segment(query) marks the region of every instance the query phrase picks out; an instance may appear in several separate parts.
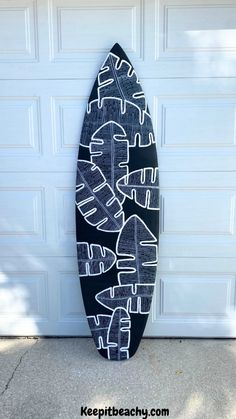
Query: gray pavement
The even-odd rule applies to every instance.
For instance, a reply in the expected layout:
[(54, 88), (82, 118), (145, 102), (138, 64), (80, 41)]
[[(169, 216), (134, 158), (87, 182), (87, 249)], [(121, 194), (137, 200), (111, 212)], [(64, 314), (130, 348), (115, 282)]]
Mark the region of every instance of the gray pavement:
[[(0, 339), (0, 419), (52, 419), (56, 418), (71, 419), (81, 418), (80, 407), (102, 408), (112, 406), (119, 408), (169, 408), (170, 418), (179, 419), (232, 419), (236, 418), (236, 340), (180, 339), (143, 339), (139, 349), (135, 356), (128, 361), (118, 362), (107, 361), (98, 354), (90, 338), (37, 338), (38, 339)], [(95, 418), (95, 415), (86, 417)], [(120, 418), (125, 416), (115, 416)]]

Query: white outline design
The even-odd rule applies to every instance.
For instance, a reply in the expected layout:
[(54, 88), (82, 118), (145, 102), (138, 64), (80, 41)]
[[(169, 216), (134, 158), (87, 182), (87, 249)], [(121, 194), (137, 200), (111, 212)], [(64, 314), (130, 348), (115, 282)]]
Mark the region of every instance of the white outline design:
[[(131, 326), (131, 322), (129, 314), (125, 308), (121, 307), (117, 307), (113, 312), (112, 315), (106, 315), (102, 314), (87, 316), (88, 321), (94, 341), (98, 350), (107, 349), (107, 353), (108, 359), (118, 359), (112, 355), (112, 350), (115, 350), (115, 356), (116, 354), (116, 350), (125, 356), (123, 358), (119, 356), (118, 360), (123, 359), (129, 359), (129, 350), (131, 334), (130, 330)], [(120, 344), (112, 341), (110, 334), (113, 322), (119, 309), (121, 312), (125, 312), (126, 316), (120, 317), (119, 320), (119, 331), (122, 335), (124, 332), (123, 340), (121, 335)], [(101, 321), (102, 317), (110, 322), (107, 326), (101, 325)], [(124, 342), (124, 340), (127, 340), (127, 345), (121, 346)], [(94, 328), (90, 323), (90, 318), (94, 323)], [(100, 331), (103, 331), (103, 335), (101, 332)], [(102, 334), (99, 335), (99, 332)]]
[[(108, 184), (112, 187), (104, 173), (103, 166), (106, 166), (106, 158), (102, 161), (102, 165), (99, 164), (99, 158), (102, 156), (106, 157), (103, 151), (102, 147), (104, 143), (104, 139), (99, 137), (99, 134), (96, 138), (96, 136), (101, 130), (103, 128), (112, 124), (118, 127), (124, 134), (114, 134), (110, 141), (113, 141), (114, 155), (113, 157), (112, 155), (114, 167), (111, 166), (111, 173), (114, 173), (114, 187), (113, 191), (122, 205), (125, 199), (125, 195), (118, 189), (119, 196), (117, 196), (116, 190), (117, 186), (117, 182), (122, 178), (128, 174), (128, 167), (127, 163), (129, 163), (129, 143), (127, 139), (126, 133), (123, 127), (119, 124), (113, 120), (109, 120), (109, 121), (101, 125), (93, 134), (89, 145), (89, 149), (91, 158), (91, 162), (95, 164), (101, 171), (104, 175)], [(125, 150), (127, 157), (116, 166), (115, 165), (115, 160), (114, 156), (119, 153), (115, 153), (115, 148), (119, 146), (121, 150), (122, 144), (127, 149)], [(122, 169), (127, 173), (120, 177), (116, 181), (115, 178), (116, 168)], [(92, 148), (99, 148), (99, 144), (101, 147), (101, 151), (93, 151)], [(117, 144), (114, 142), (118, 142)]]
[[(139, 132), (135, 134), (134, 138), (132, 143), (132, 139), (128, 139), (129, 145), (129, 147), (137, 147), (135, 146), (143, 147), (147, 147), (151, 145), (156, 143), (155, 140), (153, 132), (151, 117), (149, 113), (145, 111), (143, 111), (143, 118), (141, 121), (139, 115), (139, 124), (141, 128), (144, 124), (145, 120), (145, 118), (149, 118), (150, 126), (149, 135), (148, 133), (149, 139), (148, 143), (144, 143), (142, 142), (142, 138), (143, 138)], [(93, 105), (97, 107), (98, 109), (102, 109), (103, 105), (103, 101), (106, 101), (107, 99), (119, 101), (120, 103), (120, 107), (121, 115), (127, 114), (127, 110), (125, 105), (125, 109), (122, 108), (123, 100), (120, 98), (113, 96), (107, 96), (102, 99), (102, 106), (99, 106), (99, 100), (97, 99), (91, 100), (93, 101), (88, 102), (87, 107), (86, 115), (89, 115), (93, 110)], [(140, 110), (136, 105), (131, 102), (125, 102), (129, 104), (129, 106), (133, 106), (140, 111)], [(80, 145), (84, 147), (89, 147), (89, 145), (81, 143), (80, 141)]]
[[(109, 52), (97, 76), (98, 80), (98, 86), (97, 90), (98, 96), (98, 106), (101, 108), (103, 105), (103, 99), (113, 97), (111, 96), (107, 96), (101, 97), (100, 91), (105, 87), (113, 83), (113, 82), (118, 83), (112, 78), (108, 79), (103, 82), (101, 80), (101, 76), (105, 73), (110, 70), (110, 65), (106, 65), (110, 57), (114, 57), (116, 61), (115, 66), (115, 70), (120, 70), (124, 64), (128, 68), (125, 72), (127, 77), (131, 78), (134, 77), (136, 78), (135, 83), (141, 86), (140, 82), (136, 73), (134, 69), (130, 63), (111, 52)], [(143, 112), (146, 112), (148, 115), (146, 99), (143, 91), (141, 90), (138, 92), (136, 92), (131, 96), (135, 99), (139, 99), (143, 98), (145, 103), (144, 109), (140, 108), (136, 103), (131, 101), (124, 98), (122, 101), (122, 113), (126, 113), (126, 103), (130, 103), (137, 107), (139, 111), (140, 117), (140, 122), (142, 125), (144, 118)]]
[[(160, 207), (151, 207), (151, 198), (152, 190), (154, 194), (157, 189), (157, 195), (159, 195), (158, 190), (159, 192), (159, 184), (157, 183), (155, 184), (158, 178), (158, 168), (148, 167), (136, 170), (129, 173), (118, 180), (116, 186), (118, 190), (130, 199), (135, 201), (135, 203), (144, 208), (151, 210), (160, 210)], [(129, 180), (133, 174), (137, 174), (136, 173), (140, 174), (140, 183), (134, 184), (129, 185)], [(145, 204), (141, 204), (139, 197), (139, 193), (142, 189), (146, 189), (145, 194), (144, 201), (145, 199)], [(122, 189), (122, 187), (126, 188), (130, 188), (130, 194), (125, 193)], [(145, 183), (149, 173), (151, 178), (151, 182), (147, 184)]]
[[(132, 285), (132, 284), (119, 285), (107, 288), (96, 294), (95, 297), (96, 301), (108, 309), (113, 311), (117, 308), (125, 308), (128, 313), (143, 314), (149, 314), (150, 310), (154, 288), (155, 284), (145, 284), (136, 284)], [(106, 304), (101, 301), (99, 297), (103, 296), (104, 298), (104, 294), (110, 293), (105, 299), (113, 301), (117, 301), (124, 300), (126, 305), (127, 306), (122, 306), (118, 305), (113, 308)], [(148, 304), (149, 308), (148, 311), (142, 310), (142, 302), (143, 298), (150, 299), (150, 304)], [(123, 290), (123, 289), (127, 291), (127, 294), (124, 294), (119, 297), (119, 291)], [(133, 301), (136, 306), (136, 310), (132, 309), (132, 305)], [(151, 292), (147, 295), (144, 293), (145, 289)]]
[[(86, 273), (84, 274), (81, 273), (79, 267), (79, 276), (97, 276), (110, 270), (112, 267), (116, 262), (116, 254), (110, 249), (105, 246), (102, 246), (98, 244), (94, 244), (86, 242), (77, 242), (77, 246), (78, 262), (80, 263), (84, 262), (85, 266), (85, 269)], [(88, 258), (86, 258), (87, 262), (84, 260), (80, 258), (79, 253), (79, 248), (78, 250), (79, 245), (83, 245), (84, 244), (86, 245)], [(94, 266), (89, 263), (89, 261), (94, 262), (98, 261), (99, 263), (99, 271), (95, 273), (91, 273), (91, 266)], [(94, 259), (94, 253), (93, 253), (95, 248), (99, 249), (101, 256), (101, 261), (100, 261)], [(105, 263), (108, 259), (110, 255), (110, 260), (114, 260), (112, 262), (107, 269), (103, 269), (105, 268)]]
[[(91, 172), (98, 171), (103, 181), (101, 182), (91, 191), (90, 187), (91, 196), (78, 202), (75, 201), (77, 207), (80, 211), (84, 218), (90, 225), (95, 226), (99, 230), (107, 232), (118, 232), (122, 227), (124, 223), (124, 213), (120, 203), (109, 184), (107, 183), (105, 178), (99, 167), (92, 163), (86, 160), (79, 159), (78, 162), (83, 162), (91, 166)], [(90, 216), (97, 212), (97, 206), (94, 204), (93, 208), (84, 213), (83, 213), (81, 208), (88, 203), (96, 199), (96, 200), (103, 209), (103, 211), (107, 213), (109, 217), (106, 217), (94, 223), (88, 220)], [(104, 203), (98, 200), (97, 196), (96, 196), (97, 192), (101, 191), (105, 187), (109, 190), (111, 197)], [(115, 223), (116, 219), (120, 219), (120, 222), (117, 221), (117, 229), (104, 229), (103, 225), (106, 224), (110, 217), (111, 220), (113, 217), (113, 223)], [(114, 204), (116, 202), (119, 207), (119, 209), (115, 214), (111, 214), (106, 208)], [(86, 187), (85, 183), (83, 182), (76, 185), (76, 193)], [(77, 174), (80, 173), (80, 176), (83, 178), (82, 172), (80, 172), (77, 165)]]
[[(120, 252), (118, 248), (120, 243), (120, 239), (125, 230), (125, 229), (132, 219), (137, 219), (141, 223), (145, 230), (150, 236), (148, 239), (139, 241), (138, 245), (142, 247), (148, 247), (150, 252), (150, 249), (155, 249), (156, 259), (151, 261), (142, 263), (142, 267), (156, 267), (158, 262), (158, 245), (153, 243), (158, 243), (156, 238), (140, 217), (135, 214), (127, 219), (122, 229), (119, 233), (116, 244), (116, 254), (120, 256), (127, 256), (127, 258), (117, 259), (116, 266), (118, 270), (122, 270), (122, 272), (118, 272), (118, 281), (120, 285), (123, 285), (121, 277), (123, 274), (127, 275), (132, 274), (137, 272), (137, 268), (134, 266), (137, 259), (137, 254), (138, 252), (135, 246), (135, 255), (132, 253), (125, 253), (124, 251)], [(142, 281), (136, 283), (130, 282), (131, 285), (140, 284), (146, 285), (151, 283)], [(131, 266), (127, 265), (131, 262)], [(138, 271), (140, 274), (140, 266)]]
[[(95, 324), (95, 326), (100, 326), (100, 318), (110, 318), (110, 322), (111, 321), (112, 315), (97, 314), (98, 315), (94, 315), (88, 316), (87, 317), (89, 323), (89, 319), (93, 319)], [(99, 346), (95, 345), (98, 350), (101, 349), (107, 349), (108, 345), (103, 342), (103, 336), (97, 336), (99, 344)], [(90, 323), (89, 325), (92, 335), (92, 337), (94, 332), (98, 332), (98, 330), (106, 330), (107, 328), (106, 339), (107, 341), (108, 339), (108, 329), (110, 324), (109, 322), (109, 325), (106, 327), (97, 328), (93, 329), (90, 327)], [(94, 337), (93, 338), (95, 341)], [(96, 344), (96, 342), (94, 343)]]
[[(130, 317), (128, 312), (125, 308), (121, 307), (117, 307), (113, 312), (108, 330), (108, 336), (107, 340), (108, 344), (110, 344), (107, 349), (108, 355), (108, 359), (118, 359), (112, 357), (112, 349), (117, 349), (121, 353), (125, 355), (125, 357), (121, 359), (129, 359), (129, 351), (131, 335), (131, 330), (130, 332), (131, 326), (131, 322)], [(124, 311), (126, 313), (127, 317), (121, 317), (119, 320), (119, 329), (118, 329), (121, 334), (124, 333), (124, 334), (128, 333), (128, 341), (126, 346), (119, 347), (118, 343), (115, 344), (117, 346), (114, 346), (114, 343), (115, 342), (109, 341), (109, 337), (113, 321), (118, 310)], [(122, 345), (122, 338), (121, 336), (121, 342), (120, 342)]]

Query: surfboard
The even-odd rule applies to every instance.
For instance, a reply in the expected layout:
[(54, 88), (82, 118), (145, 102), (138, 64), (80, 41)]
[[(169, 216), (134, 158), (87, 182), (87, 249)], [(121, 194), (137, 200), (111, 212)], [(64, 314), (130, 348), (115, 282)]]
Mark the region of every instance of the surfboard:
[(85, 309), (92, 336), (99, 353), (104, 357), (111, 360), (126, 360), (134, 355), (138, 347), (144, 331), (150, 309), (155, 284), (158, 256), (159, 204), (159, 182), (156, 147), (151, 118), (145, 97), (136, 73), (126, 54), (119, 44), (115, 44), (108, 54), (97, 76), (89, 98), (82, 127), (77, 164), (76, 189), (76, 226), (78, 270)]

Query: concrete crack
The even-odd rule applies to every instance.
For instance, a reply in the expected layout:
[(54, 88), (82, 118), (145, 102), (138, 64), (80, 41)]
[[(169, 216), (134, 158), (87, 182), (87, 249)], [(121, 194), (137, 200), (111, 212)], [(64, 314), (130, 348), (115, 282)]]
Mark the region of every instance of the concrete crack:
[(0, 396), (3, 396), (8, 389), (12, 381), (17, 370), (22, 362), (23, 359), (27, 354), (39, 341), (39, 339), (36, 339), (36, 342), (22, 354), (18, 362), (13, 370), (13, 371), (6, 384), (5, 387), (0, 394)]

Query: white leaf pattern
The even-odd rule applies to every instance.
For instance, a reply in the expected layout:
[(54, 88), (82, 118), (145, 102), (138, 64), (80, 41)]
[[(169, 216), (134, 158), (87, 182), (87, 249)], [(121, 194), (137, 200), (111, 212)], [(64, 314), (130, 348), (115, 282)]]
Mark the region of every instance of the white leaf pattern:
[(108, 329), (110, 325), (111, 319), (112, 316), (109, 315), (99, 314), (96, 316), (87, 316), (88, 323), (97, 349), (106, 349), (108, 346)]
[(107, 122), (112, 121), (116, 122), (123, 127), (126, 133), (129, 147), (133, 147), (137, 146), (142, 147), (147, 147), (155, 142), (151, 118), (147, 112), (143, 111), (143, 119), (141, 123), (139, 120), (139, 109), (131, 103), (126, 103), (126, 111), (122, 113), (122, 100), (113, 96), (112, 98), (103, 98), (103, 103), (102, 107), (99, 107), (98, 99), (90, 102), (84, 119), (81, 136), (80, 144), (86, 147), (89, 147), (90, 141), (93, 134), (102, 125)]
[(99, 106), (102, 106), (102, 102), (103, 98), (112, 97), (116, 97), (122, 99), (122, 112), (125, 112), (126, 108), (126, 102), (131, 103), (139, 109), (140, 117), (140, 122), (143, 122), (143, 112), (147, 112), (147, 106), (144, 94), (137, 76), (131, 64), (125, 60), (110, 52), (107, 57), (98, 75), (98, 92)]
[(114, 252), (106, 247), (105, 246), (101, 246), (97, 244), (89, 244), (86, 242), (78, 242), (77, 245), (78, 264), (79, 276), (89, 276), (100, 275), (108, 271), (114, 264), (116, 260), (116, 256)]
[(134, 171), (122, 177), (117, 183), (117, 187), (119, 191), (129, 198), (135, 201), (139, 205), (144, 208), (155, 210), (159, 210), (159, 197), (158, 174), (158, 168), (144, 168), (139, 170)]
[(119, 179), (128, 173), (128, 168), (127, 164), (129, 160), (128, 147), (128, 143), (124, 129), (120, 125), (113, 121), (109, 121), (101, 126), (93, 135), (91, 139), (90, 146), (91, 161), (99, 167), (106, 179), (108, 183), (121, 203), (125, 200), (125, 196), (116, 188), (116, 184)]
[(119, 231), (123, 225), (124, 215), (121, 205), (111, 188), (107, 183), (105, 178), (100, 169), (92, 163), (84, 160), (79, 160), (77, 167), (76, 192), (76, 205), (88, 223), (94, 226), (99, 230), (110, 232)]
[(129, 351), (128, 351), (130, 343), (130, 330), (131, 324), (130, 317), (127, 311), (123, 308), (117, 307), (113, 312), (110, 324), (108, 331), (108, 358), (114, 360), (120, 360), (129, 358)]
[(117, 261), (117, 268), (123, 270), (118, 275), (119, 282), (121, 285), (128, 284), (154, 284), (155, 280), (157, 261), (157, 251), (156, 238), (147, 227), (143, 221), (137, 216), (133, 214), (126, 222), (118, 237), (117, 242), (116, 251), (117, 255), (125, 257)]
[(104, 290), (96, 294), (96, 300), (105, 307), (113, 311), (118, 307), (126, 309), (130, 313), (136, 313), (145, 314), (149, 313), (151, 304), (154, 285), (152, 284), (136, 284), (134, 289), (132, 285), (120, 285), (104, 289)]

